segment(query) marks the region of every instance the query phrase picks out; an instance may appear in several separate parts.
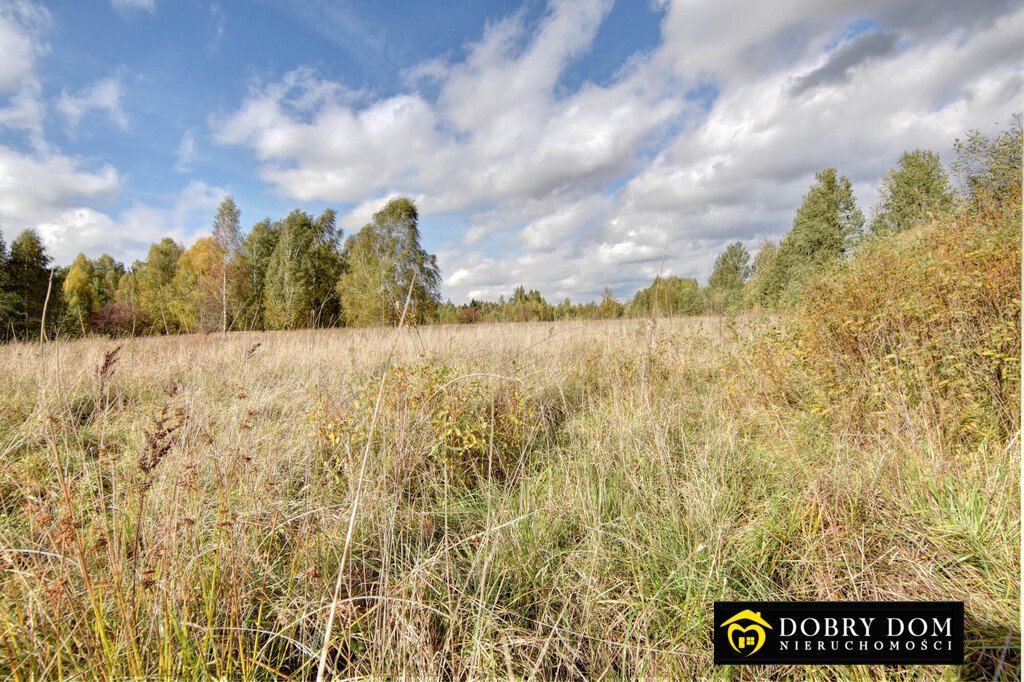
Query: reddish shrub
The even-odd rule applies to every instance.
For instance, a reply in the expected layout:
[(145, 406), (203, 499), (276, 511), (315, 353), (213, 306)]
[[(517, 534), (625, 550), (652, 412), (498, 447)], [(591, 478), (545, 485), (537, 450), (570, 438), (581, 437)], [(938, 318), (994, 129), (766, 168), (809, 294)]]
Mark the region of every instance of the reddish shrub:
[(88, 322), (91, 329), (97, 333), (108, 335), (112, 337), (133, 335), (141, 332), (147, 328), (149, 322), (144, 312), (136, 306), (129, 303), (108, 303), (91, 315)]

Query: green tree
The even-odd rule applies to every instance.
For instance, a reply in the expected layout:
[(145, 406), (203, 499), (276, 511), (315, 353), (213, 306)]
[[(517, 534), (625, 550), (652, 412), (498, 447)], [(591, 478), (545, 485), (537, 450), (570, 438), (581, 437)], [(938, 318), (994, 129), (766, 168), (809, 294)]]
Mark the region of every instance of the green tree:
[(109, 255), (104, 253), (93, 263), (93, 285), (97, 295), (98, 307), (113, 302), (121, 279), (126, 273), (124, 265)]
[(935, 152), (919, 149), (901, 154), (897, 167), (887, 172), (880, 189), (880, 203), (876, 206), (870, 228), (874, 234), (897, 233), (951, 211), (953, 199), (947, 174)]
[(279, 237), (267, 266), (265, 289), (264, 321), (268, 328), (295, 328), (333, 323), (332, 310), (336, 315), (337, 305), (334, 286), (341, 272), (342, 261), (337, 249), (339, 234), (335, 226), (335, 213), (329, 209), (315, 220), (297, 208), (289, 214), (281, 224)]
[(155, 327), (154, 331), (169, 333), (176, 328), (175, 321), (171, 311), (171, 304), (175, 294), (173, 283), (178, 261), (183, 253), (182, 248), (172, 238), (163, 238), (160, 242), (151, 246), (146, 259), (137, 269), (135, 275), (135, 282), (138, 305), (147, 318), (153, 321)]
[(712, 307), (718, 312), (735, 307), (742, 299), (743, 287), (750, 274), (750, 257), (748, 252), (741, 242), (737, 241), (728, 245), (726, 249), (717, 257), (708, 281), (707, 294)]
[(693, 278), (667, 277), (658, 276), (649, 287), (637, 291), (627, 308), (630, 316), (674, 316), (697, 315), (703, 311), (703, 298), (698, 282)]
[(795, 217), (792, 229), (783, 239), (779, 247), (778, 265), (783, 286), (779, 293), (790, 300), (794, 299), (807, 276), (850, 252), (863, 233), (864, 216), (857, 206), (849, 179), (838, 174), (834, 168), (829, 168), (816, 174), (816, 182), (805, 197)]
[(67, 272), (62, 285), (62, 289), (67, 311), (77, 323), (83, 335), (87, 332), (86, 322), (99, 306), (99, 298), (94, 284), (95, 272), (94, 265), (85, 255), (80, 253), (75, 259)]
[(1019, 202), (1021, 194), (1022, 162), (1022, 147), (1024, 143), (1021, 113), (1013, 115), (1009, 128), (991, 139), (977, 130), (970, 131), (965, 139), (956, 139), (954, 143), (955, 159), (951, 165), (954, 174), (958, 180), (967, 205), (972, 209), (993, 210)]
[(32, 229), (26, 229), (12, 242), (7, 262), (10, 281), (10, 291), (14, 305), (13, 331), (19, 338), (39, 333), (50, 277), (49, 265), (51, 260), (45, 249), (37, 232)]
[(0, 232), (0, 339), (7, 340), (13, 335), (17, 314), (17, 297), (14, 291), (13, 282), (10, 271), (9, 255), (6, 243), (3, 238), (2, 232)]
[(201, 330), (209, 332), (219, 328), (223, 329), (222, 305), (223, 263), (223, 251), (213, 238), (207, 237), (198, 240), (179, 257), (171, 284), (172, 295), (168, 307), (176, 326), (188, 332)]
[(746, 306), (758, 308), (771, 308), (778, 300), (784, 285), (784, 274), (779, 265), (778, 253), (780, 248), (776, 243), (769, 241), (763, 241), (754, 259), (750, 276), (744, 289), (744, 295)]
[(423, 323), (431, 318), (440, 300), (440, 275), (435, 256), (426, 252), (420, 245), (417, 208), (409, 198), (398, 198), (389, 202), (373, 216), (372, 221), (346, 241), (344, 252), (346, 270), (337, 283), (346, 324), (357, 326), (381, 324), (396, 324), (400, 320), (407, 297), (410, 301), (407, 320)]
[(232, 197), (228, 194), (221, 202), (214, 220), (212, 231), (213, 244), (217, 247), (220, 256), (216, 274), (220, 280), (221, 314), (221, 331), (227, 333), (229, 319), (229, 292), (235, 284), (237, 265), (240, 261), (236, 259), (242, 246), (243, 238), (240, 227), (240, 211)]
[(266, 219), (255, 224), (243, 241), (239, 257), (245, 262), (244, 270), (246, 277), (243, 295), (238, 298), (244, 302), (244, 313), (241, 322), (242, 326), (248, 328), (264, 328), (265, 289), (270, 261), (280, 237), (280, 224)]
[(601, 301), (598, 306), (599, 316), (603, 319), (615, 319), (621, 316), (623, 311), (623, 306), (615, 297), (609, 287), (606, 284), (603, 288)]

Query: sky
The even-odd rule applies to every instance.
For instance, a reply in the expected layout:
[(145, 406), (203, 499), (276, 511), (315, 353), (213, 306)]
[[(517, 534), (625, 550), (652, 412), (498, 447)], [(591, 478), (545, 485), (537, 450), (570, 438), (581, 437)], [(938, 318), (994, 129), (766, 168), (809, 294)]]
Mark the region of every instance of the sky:
[(307, 0), (89, 0), (44, 3), (0, 0), (0, 228), (8, 242), (25, 227), (36, 227), (57, 264), (106, 252), (130, 264), (164, 235), (188, 245), (208, 233), (218, 202), (229, 193), (241, 207), (243, 227), (300, 208), (314, 214), (333, 207), (346, 234), (359, 229), (391, 196), (411, 196), (420, 208), (423, 245), (437, 256), (444, 280), (442, 296), (456, 302), (507, 295), (519, 284), (538, 289), (550, 300), (596, 298), (605, 286), (625, 298), (660, 274), (707, 279), (717, 253), (739, 239), (751, 250), (785, 233), (816, 172), (833, 165), (852, 180), (860, 207), (870, 216), (882, 177), (904, 150), (929, 147), (951, 161), (954, 139), (971, 129), (996, 134), (1024, 104), (1024, 3), (999, 0), (910, 0), (726, 2), (722, 0), (383, 1)]

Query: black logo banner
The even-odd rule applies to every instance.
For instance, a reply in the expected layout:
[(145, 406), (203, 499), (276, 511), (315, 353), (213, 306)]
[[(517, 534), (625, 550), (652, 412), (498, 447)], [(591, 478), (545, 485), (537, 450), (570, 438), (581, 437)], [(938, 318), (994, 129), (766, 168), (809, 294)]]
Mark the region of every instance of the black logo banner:
[(803, 664), (962, 664), (964, 659), (964, 602), (714, 602), (714, 660), (716, 665)]

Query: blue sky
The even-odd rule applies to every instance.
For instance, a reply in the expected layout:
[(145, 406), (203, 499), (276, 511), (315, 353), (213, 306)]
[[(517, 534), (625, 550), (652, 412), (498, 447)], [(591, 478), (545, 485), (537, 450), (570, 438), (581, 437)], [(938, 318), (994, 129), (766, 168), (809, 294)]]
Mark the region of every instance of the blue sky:
[(948, 157), (953, 139), (971, 127), (994, 132), (1021, 106), (1024, 23), (1020, 2), (909, 2), (824, 3), (788, 1), (755, 5), (704, 1), (418, 2), (127, 0), (46, 3), (0, 0), (0, 146), (0, 227), (8, 241), (20, 228), (37, 227), (58, 263), (104, 251), (129, 262), (164, 234), (188, 244), (207, 232), (218, 200), (230, 192), (243, 210), (243, 224), (282, 216), (296, 206), (314, 213), (333, 206), (349, 233), (392, 195), (410, 194), (420, 205), (425, 246), (439, 254), (447, 295), (457, 301), (506, 293), (522, 282), (552, 298), (594, 298), (606, 284), (625, 297), (660, 272), (705, 278), (717, 252), (737, 238), (752, 248), (785, 232), (816, 171), (833, 164), (850, 177), (866, 212), (877, 199), (877, 182), (904, 148), (931, 147)]

